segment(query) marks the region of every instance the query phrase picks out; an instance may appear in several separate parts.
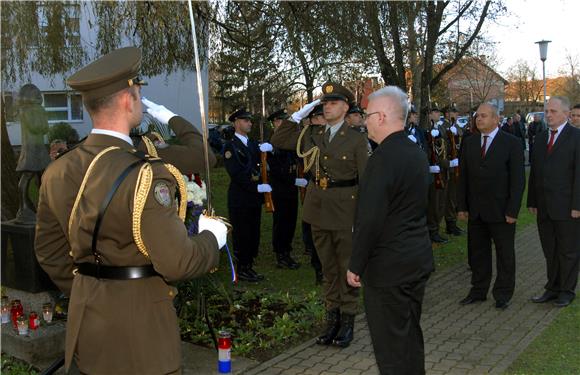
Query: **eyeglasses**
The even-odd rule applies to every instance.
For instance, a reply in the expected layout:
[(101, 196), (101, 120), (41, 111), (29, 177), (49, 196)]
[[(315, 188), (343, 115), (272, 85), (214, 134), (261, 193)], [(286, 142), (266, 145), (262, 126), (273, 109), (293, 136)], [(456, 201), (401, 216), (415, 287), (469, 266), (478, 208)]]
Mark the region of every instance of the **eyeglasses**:
[(367, 113), (363, 118), (366, 120), (368, 120), (369, 117), (375, 114), (383, 113), (381, 111), (377, 111), (375, 112)]

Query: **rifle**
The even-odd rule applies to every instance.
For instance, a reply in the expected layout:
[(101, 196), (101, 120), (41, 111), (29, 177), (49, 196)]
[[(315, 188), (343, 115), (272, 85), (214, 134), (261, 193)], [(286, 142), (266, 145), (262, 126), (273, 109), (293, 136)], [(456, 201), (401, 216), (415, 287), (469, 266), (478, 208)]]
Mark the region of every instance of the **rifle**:
[[(451, 126), (455, 123), (455, 120), (452, 116), (451, 120), (451, 124), (450, 128), (447, 130), (450, 141), (451, 147), (451, 152), (450, 154), (451, 160), (458, 158), (458, 153), (457, 144), (455, 138), (455, 136), (451, 130)], [(458, 166), (454, 168), (453, 176), (456, 182), (457, 180), (458, 182), (460, 170), (459, 172), (459, 166)]]
[[(438, 165), (435, 142), (435, 137), (434, 137), (430, 134), (429, 133), (431, 150), (430, 157), (430, 164), (433, 165)], [(444, 189), (444, 182), (441, 176), (441, 173), (436, 173), (434, 177), (435, 188), (438, 189)]]
[[(267, 163), (267, 153), (262, 151), (260, 155), (261, 161), (261, 180), (262, 184), (268, 184)], [(265, 91), (263, 88), (262, 93), (262, 118), (260, 122), (260, 142), (263, 143), (264, 141), (264, 130), (265, 108)], [(274, 213), (274, 205), (271, 192), (266, 192), (268, 193), (264, 193), (265, 207), (266, 212), (270, 213)]]

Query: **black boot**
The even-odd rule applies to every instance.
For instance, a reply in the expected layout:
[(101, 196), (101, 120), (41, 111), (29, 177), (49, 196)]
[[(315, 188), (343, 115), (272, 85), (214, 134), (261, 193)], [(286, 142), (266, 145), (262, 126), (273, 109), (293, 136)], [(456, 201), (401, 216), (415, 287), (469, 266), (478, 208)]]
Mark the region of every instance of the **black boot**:
[(292, 258), (291, 257), (289, 253), (278, 253), (276, 254), (277, 260), (277, 267), (280, 268), (285, 268), (294, 270), (300, 267), (300, 264), (298, 263)]
[(324, 334), (318, 337), (316, 342), (320, 345), (330, 345), (337, 334), (339, 330), (340, 326), (340, 314), (339, 309), (335, 308), (337, 309), (328, 310), (326, 316), (326, 320), (327, 326)]
[(238, 265), (237, 272), (238, 277), (240, 281), (256, 282), (260, 281), (257, 274), (255, 273), (251, 267), (252, 266), (244, 265)]
[(355, 315), (343, 313), (341, 316), (341, 325), (338, 333), (333, 341), (333, 345), (344, 348), (348, 347), (353, 339), (354, 329), (354, 323)]
[(455, 222), (447, 222), (446, 225), (446, 233), (451, 235), (458, 236), (462, 235), (464, 231), (460, 228), (457, 226)]

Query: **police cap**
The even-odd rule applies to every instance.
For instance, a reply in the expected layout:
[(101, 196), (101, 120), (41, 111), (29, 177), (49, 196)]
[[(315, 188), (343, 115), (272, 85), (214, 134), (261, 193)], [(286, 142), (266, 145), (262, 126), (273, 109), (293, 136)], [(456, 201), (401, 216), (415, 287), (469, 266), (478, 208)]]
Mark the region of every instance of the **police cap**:
[(410, 106), (409, 113), (413, 114), (417, 114), (419, 112), (417, 112), (415, 107), (413, 104)]
[(362, 115), (364, 115), (365, 112), (364, 111), (362, 108), (355, 104), (352, 104), (349, 109), (347, 113), (349, 114), (358, 113)]
[(244, 108), (240, 108), (234, 112), (228, 117), (228, 121), (233, 122), (237, 119), (248, 119), (252, 118), (252, 114), (249, 112)]
[(103, 56), (82, 68), (67, 79), (67, 84), (72, 88), (80, 92), (84, 99), (98, 99), (112, 94), (134, 85), (144, 85), (148, 84), (139, 77), (142, 55), (140, 49), (133, 47), (125, 47), (113, 51)]
[(274, 121), (272, 120), (280, 119), (284, 120), (288, 118), (289, 116), (286, 109), (281, 109), (269, 115), (267, 119), (269, 121)]
[(349, 104), (354, 102), (354, 97), (352, 93), (346, 88), (339, 84), (330, 82), (326, 82), (322, 87), (323, 95), (321, 99), (322, 102), (333, 100), (342, 100)]

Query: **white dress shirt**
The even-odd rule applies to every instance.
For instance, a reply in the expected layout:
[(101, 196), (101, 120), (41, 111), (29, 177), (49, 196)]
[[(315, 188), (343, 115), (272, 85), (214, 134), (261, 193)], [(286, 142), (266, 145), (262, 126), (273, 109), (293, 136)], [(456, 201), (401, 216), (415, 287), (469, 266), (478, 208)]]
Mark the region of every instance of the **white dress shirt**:
[(484, 136), (488, 136), (486, 146), (485, 152), (486, 154), (494, 138), (497, 134), (499, 130), (499, 129), (497, 126), (493, 131), (488, 134), (484, 134), (484, 133), (481, 134), (480, 143), (481, 147), (483, 147), (484, 140)]
[(248, 137), (240, 134), (236, 132), (235, 135), (238, 139), (239, 138), (246, 147), (248, 146)]
[(132, 140), (129, 136), (116, 131), (109, 130), (103, 129), (97, 129), (93, 128), (91, 131), (91, 134), (98, 134), (111, 136), (116, 138), (121, 139), (133, 146), (133, 144)]

